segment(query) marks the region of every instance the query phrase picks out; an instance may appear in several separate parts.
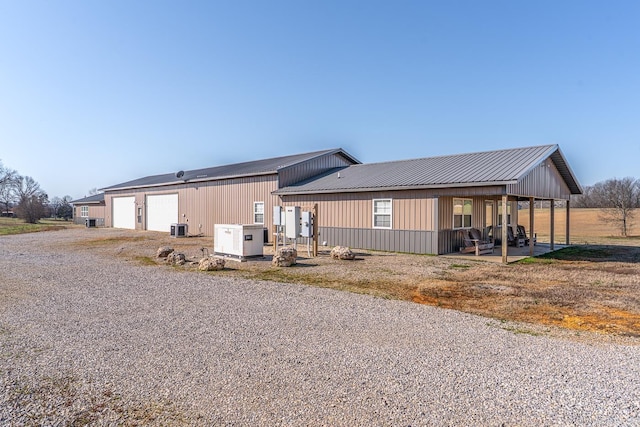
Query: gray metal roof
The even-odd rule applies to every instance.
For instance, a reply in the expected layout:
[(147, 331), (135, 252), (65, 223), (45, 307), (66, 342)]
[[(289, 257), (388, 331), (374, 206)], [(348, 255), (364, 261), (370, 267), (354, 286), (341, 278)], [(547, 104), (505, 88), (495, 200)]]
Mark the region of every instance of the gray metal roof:
[(540, 146), (461, 154), (369, 164), (361, 164), (335, 169), (317, 177), (277, 190), (274, 194), (303, 194), (392, 190), (514, 184), (522, 177), (547, 158), (551, 158), (565, 180), (572, 194), (581, 194), (582, 190), (557, 145)]
[(178, 178), (176, 172), (165, 174), (144, 177), (101, 189), (107, 191), (112, 190), (159, 186), (163, 185), (178, 184), (186, 182), (192, 182), (216, 180), (248, 176), (264, 175), (277, 173), (281, 169), (322, 156), (333, 154), (339, 154), (351, 161), (355, 163), (361, 163), (342, 149), (339, 148), (286, 156), (239, 163), (212, 167), (203, 169), (184, 171), (182, 176)]
[(72, 204), (84, 204), (99, 203), (104, 202), (104, 193), (99, 193), (97, 194), (78, 199), (70, 202)]

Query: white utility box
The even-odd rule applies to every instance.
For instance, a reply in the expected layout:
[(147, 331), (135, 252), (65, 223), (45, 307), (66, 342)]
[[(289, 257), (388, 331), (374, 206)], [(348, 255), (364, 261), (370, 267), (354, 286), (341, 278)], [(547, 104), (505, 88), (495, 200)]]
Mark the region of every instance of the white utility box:
[(295, 239), (299, 236), (300, 232), (300, 228), (301, 208), (298, 206), (287, 206), (285, 209), (285, 236), (291, 239)]
[(214, 224), (214, 253), (217, 255), (230, 256), (243, 260), (248, 257), (263, 256), (264, 234), (264, 229), (262, 224), (256, 225), (228, 224)]

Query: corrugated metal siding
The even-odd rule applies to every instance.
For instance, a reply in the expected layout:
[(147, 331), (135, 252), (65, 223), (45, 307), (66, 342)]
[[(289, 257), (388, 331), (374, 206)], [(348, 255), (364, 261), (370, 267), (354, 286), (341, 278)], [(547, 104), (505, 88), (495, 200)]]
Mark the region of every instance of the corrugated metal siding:
[(100, 219), (104, 219), (105, 215), (105, 206), (93, 206), (89, 205), (89, 217), (92, 218)]
[(507, 194), (548, 199), (556, 199), (569, 200), (571, 192), (564, 179), (552, 161), (548, 159), (532, 170), (516, 184), (507, 185)]
[(372, 199), (392, 199), (392, 230), (415, 230), (432, 231), (436, 229), (436, 219), (435, 210), (436, 198), (427, 198), (424, 191), (396, 191), (390, 192), (354, 193), (282, 196), (283, 205), (290, 206), (294, 205), (309, 206), (318, 203), (319, 227), (335, 227), (372, 229), (373, 209)]
[(327, 245), (332, 246), (341, 245), (353, 248), (398, 252), (422, 254), (436, 254), (438, 249), (437, 244), (438, 233), (434, 231), (404, 230), (367, 229), (357, 228), (331, 227), (319, 227), (319, 238), (320, 242), (327, 242)]
[(351, 165), (352, 163), (342, 156), (338, 154), (333, 154), (329, 155), (326, 155), (300, 163), (290, 167), (280, 169), (278, 173), (279, 181), (279, 188), (285, 187), (297, 183), (335, 168), (347, 166)]
[[(253, 177), (249, 177), (197, 183), (190, 183), (152, 188), (146, 188), (136, 192), (128, 191), (114, 191), (104, 196), (108, 207), (106, 212), (110, 212), (111, 198), (115, 196), (135, 195), (137, 206), (143, 207), (142, 223), (136, 223), (136, 229), (145, 229), (146, 208), (144, 202), (147, 195), (178, 193), (179, 215), (179, 222), (186, 222), (189, 226), (189, 234), (194, 235), (201, 234), (205, 236), (214, 236), (214, 224), (229, 223), (253, 224), (253, 204), (258, 201), (264, 202), (264, 223), (266, 227), (271, 227), (273, 207), (278, 201), (278, 197), (270, 194), (276, 189), (277, 182), (276, 174)], [(107, 226), (112, 226), (112, 219), (110, 214), (105, 218)]]

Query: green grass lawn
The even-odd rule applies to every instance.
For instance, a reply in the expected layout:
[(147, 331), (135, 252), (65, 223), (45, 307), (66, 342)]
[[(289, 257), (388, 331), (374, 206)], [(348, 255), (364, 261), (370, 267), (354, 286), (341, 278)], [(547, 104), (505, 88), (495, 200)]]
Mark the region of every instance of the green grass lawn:
[(6, 235), (27, 233), (45, 231), (58, 230), (76, 226), (70, 221), (46, 219), (41, 220), (36, 224), (27, 224), (23, 219), (14, 218), (0, 217), (0, 235)]

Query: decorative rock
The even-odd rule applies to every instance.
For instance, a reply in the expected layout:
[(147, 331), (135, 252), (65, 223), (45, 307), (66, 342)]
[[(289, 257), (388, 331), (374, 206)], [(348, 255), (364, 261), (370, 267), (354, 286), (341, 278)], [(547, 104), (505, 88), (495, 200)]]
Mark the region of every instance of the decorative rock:
[(355, 255), (351, 250), (349, 247), (341, 246), (335, 246), (331, 251), (331, 257), (335, 259), (346, 260), (351, 260), (355, 259)]
[(186, 262), (186, 257), (184, 253), (172, 252), (166, 257), (166, 262), (173, 265), (184, 265)]
[(223, 270), (225, 266), (225, 260), (220, 258), (215, 258), (205, 257), (200, 260), (198, 266), (198, 270), (203, 271), (214, 271)]
[(160, 258), (166, 258), (169, 254), (173, 252), (175, 250), (171, 247), (167, 246), (162, 246), (164, 247), (159, 247), (157, 251), (157, 257)]
[(272, 263), (273, 266), (284, 267), (288, 267), (296, 264), (297, 252), (295, 248), (288, 246), (279, 248), (273, 258)]

